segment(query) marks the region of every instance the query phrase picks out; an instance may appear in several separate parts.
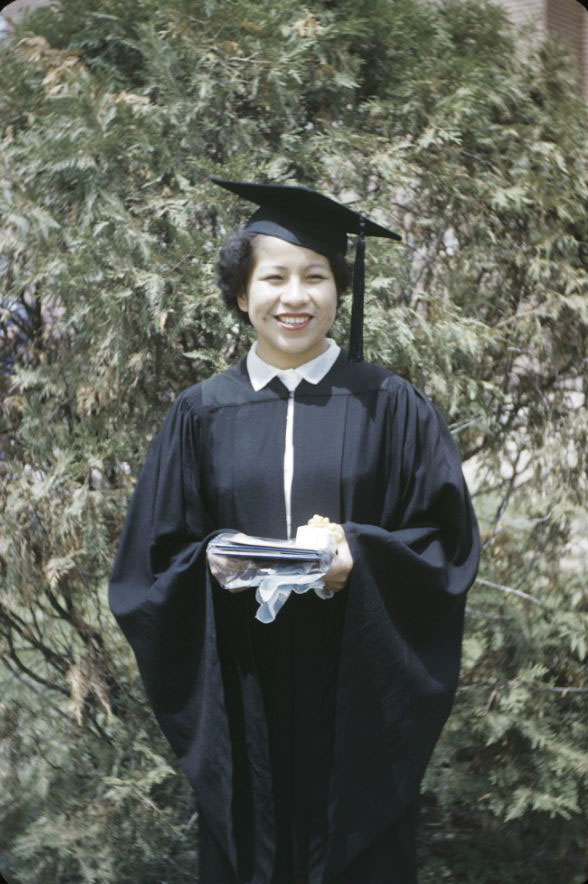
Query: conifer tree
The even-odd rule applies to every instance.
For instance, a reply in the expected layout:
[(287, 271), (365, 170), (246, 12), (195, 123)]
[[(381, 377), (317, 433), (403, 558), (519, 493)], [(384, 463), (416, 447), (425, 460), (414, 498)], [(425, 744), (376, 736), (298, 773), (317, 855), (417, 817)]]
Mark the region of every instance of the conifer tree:
[[(38, 10), (0, 55), (0, 868), (18, 881), (50, 884), (192, 882), (197, 862), (197, 824), (192, 796), (148, 709), (132, 656), (107, 610), (107, 580), (129, 495), (152, 437), (175, 394), (245, 354), (250, 338), (226, 313), (215, 290), (214, 265), (222, 238), (246, 217), (231, 197), (212, 192), (209, 175), (304, 184), (350, 201), (403, 234), (402, 247), (370, 247), (366, 311), (366, 358), (387, 365), (426, 391), (445, 413), (461, 450), (483, 533), (484, 558), (468, 607), (462, 680), (455, 709), (425, 781), (421, 840), (422, 882), (582, 882), (588, 793), (586, 643), (588, 607), (585, 501), (587, 497), (588, 161), (585, 106), (576, 95), (572, 67), (557, 48), (544, 44), (521, 56), (502, 10), (484, 1), (374, 0), (302, 3), (293, 0), (85, 0), (61, 0), (59, 7)], [(349, 311), (344, 303), (334, 336), (345, 345)]]

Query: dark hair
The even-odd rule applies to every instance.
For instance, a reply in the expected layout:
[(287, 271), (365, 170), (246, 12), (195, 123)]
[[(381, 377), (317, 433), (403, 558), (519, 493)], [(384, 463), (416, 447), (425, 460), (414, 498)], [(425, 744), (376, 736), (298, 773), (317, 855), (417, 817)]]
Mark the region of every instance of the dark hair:
[[(237, 300), (239, 294), (245, 294), (254, 263), (254, 252), (252, 245), (257, 233), (241, 228), (229, 235), (220, 251), (216, 269), (216, 278), (224, 303), (242, 322), (250, 323), (247, 314), (238, 307)], [(343, 292), (350, 286), (352, 273), (351, 266), (340, 252), (329, 258), (329, 262), (335, 281), (337, 292), (337, 304)]]

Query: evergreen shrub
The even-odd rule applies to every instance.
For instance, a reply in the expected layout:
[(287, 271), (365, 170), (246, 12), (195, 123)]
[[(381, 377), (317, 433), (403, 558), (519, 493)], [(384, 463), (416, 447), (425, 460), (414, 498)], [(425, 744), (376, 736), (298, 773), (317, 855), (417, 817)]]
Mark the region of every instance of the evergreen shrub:
[[(587, 477), (588, 184), (585, 104), (577, 96), (571, 62), (547, 43), (520, 54), (503, 11), (483, 1), (361, 0), (301, 4), (295, 0), (65, 0), (30, 17), (0, 53), (0, 800), (0, 866), (16, 881), (40, 884), (182, 884), (195, 879), (198, 830), (193, 798), (152, 718), (130, 652), (107, 610), (106, 585), (126, 505), (146, 450), (170, 402), (181, 389), (223, 368), (246, 352), (250, 333), (227, 314), (214, 288), (214, 263), (221, 240), (245, 218), (247, 211), (209, 184), (209, 175), (307, 184), (356, 204), (403, 234), (403, 245), (370, 244), (366, 298), (367, 358), (390, 366), (425, 390), (443, 410), (461, 448), (483, 534), (484, 556), (468, 608), (462, 679), (454, 711), (425, 780), (420, 848), (423, 883), (581, 884), (585, 876), (588, 774), (586, 643), (588, 612), (586, 521)], [(345, 344), (349, 308), (345, 301), (334, 336)]]

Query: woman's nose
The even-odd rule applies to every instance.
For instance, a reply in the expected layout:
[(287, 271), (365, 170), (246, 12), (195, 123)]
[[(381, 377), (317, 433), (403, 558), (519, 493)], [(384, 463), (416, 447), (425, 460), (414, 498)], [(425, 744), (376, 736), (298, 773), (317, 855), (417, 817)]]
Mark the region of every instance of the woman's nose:
[(298, 306), (307, 302), (308, 296), (303, 281), (295, 277), (291, 277), (288, 281), (288, 283), (282, 295), (282, 303), (292, 306)]

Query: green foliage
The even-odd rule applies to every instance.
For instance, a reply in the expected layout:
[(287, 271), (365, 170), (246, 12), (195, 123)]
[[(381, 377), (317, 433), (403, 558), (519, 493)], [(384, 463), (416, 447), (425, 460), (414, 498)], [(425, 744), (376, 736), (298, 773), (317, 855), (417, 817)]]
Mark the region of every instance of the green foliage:
[[(455, 709), (424, 783), (421, 849), (424, 882), (580, 882), (587, 817), (586, 639), (588, 620), (586, 521), (588, 422), (586, 417), (588, 252), (586, 115), (567, 62), (548, 44), (520, 58), (502, 11), (485, 2), (372, 0), (312, 3), (221, 0), (62, 0), (59, 10), (40, 10), (0, 54), (0, 445), (0, 685), (0, 860), (14, 879), (42, 884), (90, 882), (187, 882), (195, 877), (196, 823), (192, 798), (147, 708), (131, 655), (107, 611), (106, 583), (127, 501), (150, 440), (174, 394), (244, 354), (249, 333), (227, 316), (214, 288), (214, 265), (219, 243), (245, 216), (233, 197), (212, 192), (209, 175), (305, 183), (362, 205), (368, 213), (403, 232), (404, 245), (369, 244), (366, 356), (393, 368), (426, 390), (445, 411), (462, 450), (484, 537), (484, 560), (469, 603), (462, 680)], [(335, 336), (346, 342), (349, 306), (342, 305)]]

